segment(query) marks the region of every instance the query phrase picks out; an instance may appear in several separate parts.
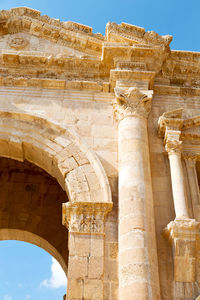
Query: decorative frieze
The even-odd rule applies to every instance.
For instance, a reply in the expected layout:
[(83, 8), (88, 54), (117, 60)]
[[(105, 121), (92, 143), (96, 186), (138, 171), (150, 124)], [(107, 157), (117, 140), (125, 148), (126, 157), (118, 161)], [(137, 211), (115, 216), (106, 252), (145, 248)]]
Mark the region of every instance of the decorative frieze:
[[(3, 26), (0, 31), (1, 34), (15, 33), (19, 32), (24, 31), (28, 32), (33, 35), (50, 40), (57, 43), (63, 44), (67, 46), (71, 46), (79, 50), (83, 50), (89, 52), (97, 53), (101, 52), (102, 48), (102, 42), (105, 38), (100, 34), (96, 34), (92, 33), (91, 27), (86, 26), (73, 22), (62, 22), (58, 20), (52, 19), (46, 16), (41, 16), (39, 11), (24, 7), (20, 7), (9, 10), (4, 10), (0, 12), (0, 18), (4, 20)], [(87, 49), (85, 46), (87, 43)]]
[(106, 215), (111, 211), (112, 207), (112, 203), (98, 203), (80, 202), (72, 203), (74, 202), (69, 202), (65, 204), (63, 204), (63, 226), (64, 224), (68, 228), (71, 233), (90, 234), (104, 234), (104, 220)]
[(109, 92), (109, 85), (108, 83), (104, 83), (101, 85), (94, 81), (68, 80), (55, 79), (39, 78), (29, 78), (23, 77), (5, 76), (0, 76), (0, 86), (4, 86), (25, 87), (32, 87), (48, 89), (65, 89), (88, 90), (102, 92), (100, 91)]
[(153, 92), (154, 91), (141, 91), (137, 88), (136, 87), (132, 87), (126, 90), (118, 88), (115, 88), (115, 99), (113, 102), (114, 113), (115, 117), (118, 121), (123, 119), (127, 117), (130, 117), (135, 115), (147, 118), (151, 108), (151, 103)]
[(10, 38), (8, 46), (17, 50), (25, 48), (29, 43), (29, 41), (22, 36), (17, 36), (15, 37), (11, 37), (11, 40)]

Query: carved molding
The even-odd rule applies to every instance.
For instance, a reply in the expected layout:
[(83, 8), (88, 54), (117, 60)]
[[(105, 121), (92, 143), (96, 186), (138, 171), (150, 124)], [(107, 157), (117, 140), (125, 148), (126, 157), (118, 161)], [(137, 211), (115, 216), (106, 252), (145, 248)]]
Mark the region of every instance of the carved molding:
[(115, 88), (115, 99), (113, 102), (114, 115), (117, 121), (118, 120), (119, 121), (127, 117), (138, 115), (142, 117), (147, 118), (151, 109), (151, 103), (153, 92), (154, 91), (146, 91), (144, 92), (135, 87), (131, 87), (131, 88), (125, 90), (120, 88)]
[[(166, 152), (170, 155), (171, 154), (177, 153), (175, 154), (181, 154), (182, 150), (182, 141), (180, 140), (181, 132), (180, 130), (172, 130), (171, 127), (167, 127), (165, 131), (165, 135), (164, 140), (165, 148)], [(174, 129), (174, 126), (173, 127)]]
[(151, 45), (155, 45), (160, 46), (169, 47), (169, 45), (172, 40), (172, 36), (168, 35), (162, 36), (158, 35), (156, 32), (152, 31), (145, 32), (144, 28), (125, 23), (117, 24), (113, 22), (109, 22), (106, 27), (106, 36), (108, 40), (115, 41), (119, 41), (120, 38), (122, 42), (127, 42), (132, 40), (133, 42), (137, 41), (137, 43)]
[(170, 140), (168, 139), (165, 144), (165, 148), (166, 152), (170, 155), (175, 153), (180, 154), (181, 154), (182, 150), (182, 141), (177, 140), (173, 139), (175, 140)]
[(0, 76), (0, 86), (4, 86), (23, 87), (32, 87), (50, 89), (70, 89), (92, 91), (105, 92), (109, 92), (109, 84), (105, 82), (101, 85), (94, 81), (78, 80), (62, 80), (58, 79), (40, 78), (28, 78), (24, 77), (6, 76)]
[(159, 116), (158, 125), (158, 131), (160, 136), (164, 136), (167, 128), (173, 130), (181, 130), (183, 125), (182, 115), (183, 109), (177, 109), (167, 112), (163, 113), (163, 114), (160, 118)]
[(183, 154), (183, 158), (189, 167), (195, 167), (197, 159), (199, 155), (200, 154), (188, 152), (184, 152)]
[(186, 218), (182, 217), (184, 218), (180, 218), (173, 220), (175, 221), (170, 222), (164, 230), (164, 234), (173, 246), (174, 264), (174, 280), (178, 282), (195, 282), (196, 278), (196, 242), (200, 235), (200, 223), (193, 219)]
[(200, 227), (200, 223), (195, 220), (196, 219), (191, 219), (183, 217), (181, 218), (177, 218), (173, 221), (170, 222), (164, 230), (164, 234), (168, 236), (169, 240), (173, 242), (174, 238), (181, 238), (179, 237), (186, 238), (189, 236), (189, 237), (194, 238), (196, 239), (196, 235), (199, 233)]
[(29, 41), (23, 37), (19, 36), (14, 36), (16, 37), (13, 37), (10, 39), (8, 44), (10, 45), (8, 46), (17, 50), (25, 48), (29, 43)]
[[(200, 137), (200, 131), (198, 128), (200, 125), (200, 116), (196, 116), (191, 118), (184, 119), (182, 116), (183, 112), (183, 109), (177, 109), (172, 111), (166, 112), (159, 118), (158, 123), (158, 133), (160, 137), (164, 137), (164, 142), (166, 146), (165, 147), (167, 152), (170, 152), (171, 148), (175, 152), (176, 148), (180, 153), (182, 140), (184, 142), (183, 151), (185, 148), (186, 152), (189, 146), (195, 145), (199, 145)], [(194, 153), (191, 155), (199, 156), (199, 149), (198, 153)]]
[[(25, 31), (36, 36), (48, 39), (57, 43), (61, 43), (67, 46), (70, 45), (79, 50), (81, 50), (99, 53), (102, 49), (102, 41), (106, 39), (99, 33), (96, 34), (92, 33), (92, 28), (78, 23), (72, 22), (62, 22), (58, 20), (50, 18), (47, 16), (41, 16), (39, 11), (32, 9), (24, 7), (19, 7), (9, 10), (2, 10), (0, 13), (0, 17), (3, 21), (0, 31), (1, 35), (5, 34), (14, 33)], [(87, 49), (85, 45), (87, 39)]]
[(63, 204), (63, 225), (64, 225), (69, 228), (69, 232), (75, 233), (86, 234), (104, 234), (104, 220), (106, 215), (111, 211), (112, 207), (112, 203), (102, 203), (80, 202), (75, 202), (77, 203), (68, 202), (67, 204)]

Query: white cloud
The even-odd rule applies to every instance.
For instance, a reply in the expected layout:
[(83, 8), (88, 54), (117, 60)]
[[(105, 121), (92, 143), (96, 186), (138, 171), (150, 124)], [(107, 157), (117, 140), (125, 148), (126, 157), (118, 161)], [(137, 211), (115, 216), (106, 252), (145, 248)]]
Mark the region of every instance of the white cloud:
[(12, 300), (12, 297), (8, 295), (4, 295), (3, 299), (6, 300)]
[(65, 274), (59, 263), (53, 258), (52, 259), (51, 271), (51, 275), (50, 279), (45, 279), (41, 284), (41, 286), (44, 286), (50, 288), (59, 288), (67, 285), (67, 279)]
[(32, 298), (31, 297), (28, 293), (25, 297), (25, 300)]

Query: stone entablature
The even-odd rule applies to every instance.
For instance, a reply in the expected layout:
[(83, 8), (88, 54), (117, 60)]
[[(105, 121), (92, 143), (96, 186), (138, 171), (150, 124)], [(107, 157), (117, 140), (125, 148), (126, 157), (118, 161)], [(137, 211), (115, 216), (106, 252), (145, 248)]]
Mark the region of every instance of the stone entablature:
[[(10, 83), (14, 85), (16, 81), (20, 81), (16, 76), (15, 70), (18, 69), (17, 74), (29, 78), (27, 85), (31, 85), (30, 78), (36, 78), (63, 79), (84, 81), (86, 78), (90, 81), (95, 81), (97, 90), (106, 90), (103, 86), (108, 84), (107, 91), (113, 91), (115, 82), (117, 77), (117, 70), (132, 71), (136, 72), (135, 77), (137, 78), (137, 71), (150, 72), (159, 72), (162, 66), (163, 62), (169, 54), (169, 44), (172, 38), (169, 36), (160, 36), (154, 32), (147, 32), (142, 28), (124, 23), (120, 25), (113, 23), (107, 24), (105, 37), (100, 34), (93, 34), (91, 27), (72, 22), (62, 22), (45, 16), (41, 16), (40, 12), (27, 8), (16, 8), (9, 11), (1, 11), (0, 19), (2, 20), (0, 34), (5, 38), (6, 46), (2, 46), (2, 53), (0, 57), (3, 67), (0, 72), (3, 77), (11, 76)], [(31, 36), (38, 40), (44, 39), (51, 42), (49, 49), (53, 48), (53, 44), (62, 47), (59, 54), (47, 53), (38, 49), (34, 51), (28, 48), (29, 44), (34, 49), (36, 44), (32, 44)], [(57, 84), (62, 88), (65, 84), (61, 82)], [(2, 84), (6, 83), (7, 80), (2, 79)], [(10, 36), (6, 43), (6, 35)], [(71, 88), (71, 85), (67, 86), (65, 88)], [(55, 82), (52, 88), (56, 87)], [(26, 86), (26, 82), (21, 84)], [(70, 48), (73, 49), (70, 54)], [(11, 50), (6, 50), (10, 47)]]

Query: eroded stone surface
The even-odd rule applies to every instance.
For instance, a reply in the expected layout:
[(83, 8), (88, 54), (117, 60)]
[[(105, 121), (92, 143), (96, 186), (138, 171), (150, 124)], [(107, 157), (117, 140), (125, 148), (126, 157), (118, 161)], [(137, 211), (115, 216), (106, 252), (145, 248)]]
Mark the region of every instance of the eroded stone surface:
[[(91, 27), (73, 22), (64, 22), (41, 15), (39, 11), (29, 8), (22, 7), (0, 12), (0, 155), (10, 160), (7, 167), (2, 167), (2, 181), (0, 231), (2, 239), (13, 238), (33, 241), (51, 253), (61, 262), (65, 271), (68, 261), (68, 290), (66, 299), (77, 300), (139, 300), (189, 300), (197, 298), (200, 293), (200, 242), (198, 225), (200, 220), (200, 198), (199, 194), (200, 168), (200, 54), (186, 51), (171, 51), (170, 44), (172, 37), (159, 35), (152, 31), (146, 32), (144, 28), (129, 24), (107, 23), (105, 36), (93, 33)], [(58, 181), (54, 191), (48, 186), (53, 176)], [(62, 209), (61, 193), (69, 201)], [(16, 193), (16, 205), (11, 205), (12, 192)], [(46, 171), (49, 175), (27, 163), (26, 160)], [(14, 162), (15, 171), (9, 171), (13, 167), (11, 158), (20, 162)], [(53, 233), (49, 234), (49, 228), (53, 228)], [(43, 179), (36, 183), (41, 174)], [(58, 188), (59, 183), (64, 191)], [(25, 198), (30, 205), (25, 204)]]

